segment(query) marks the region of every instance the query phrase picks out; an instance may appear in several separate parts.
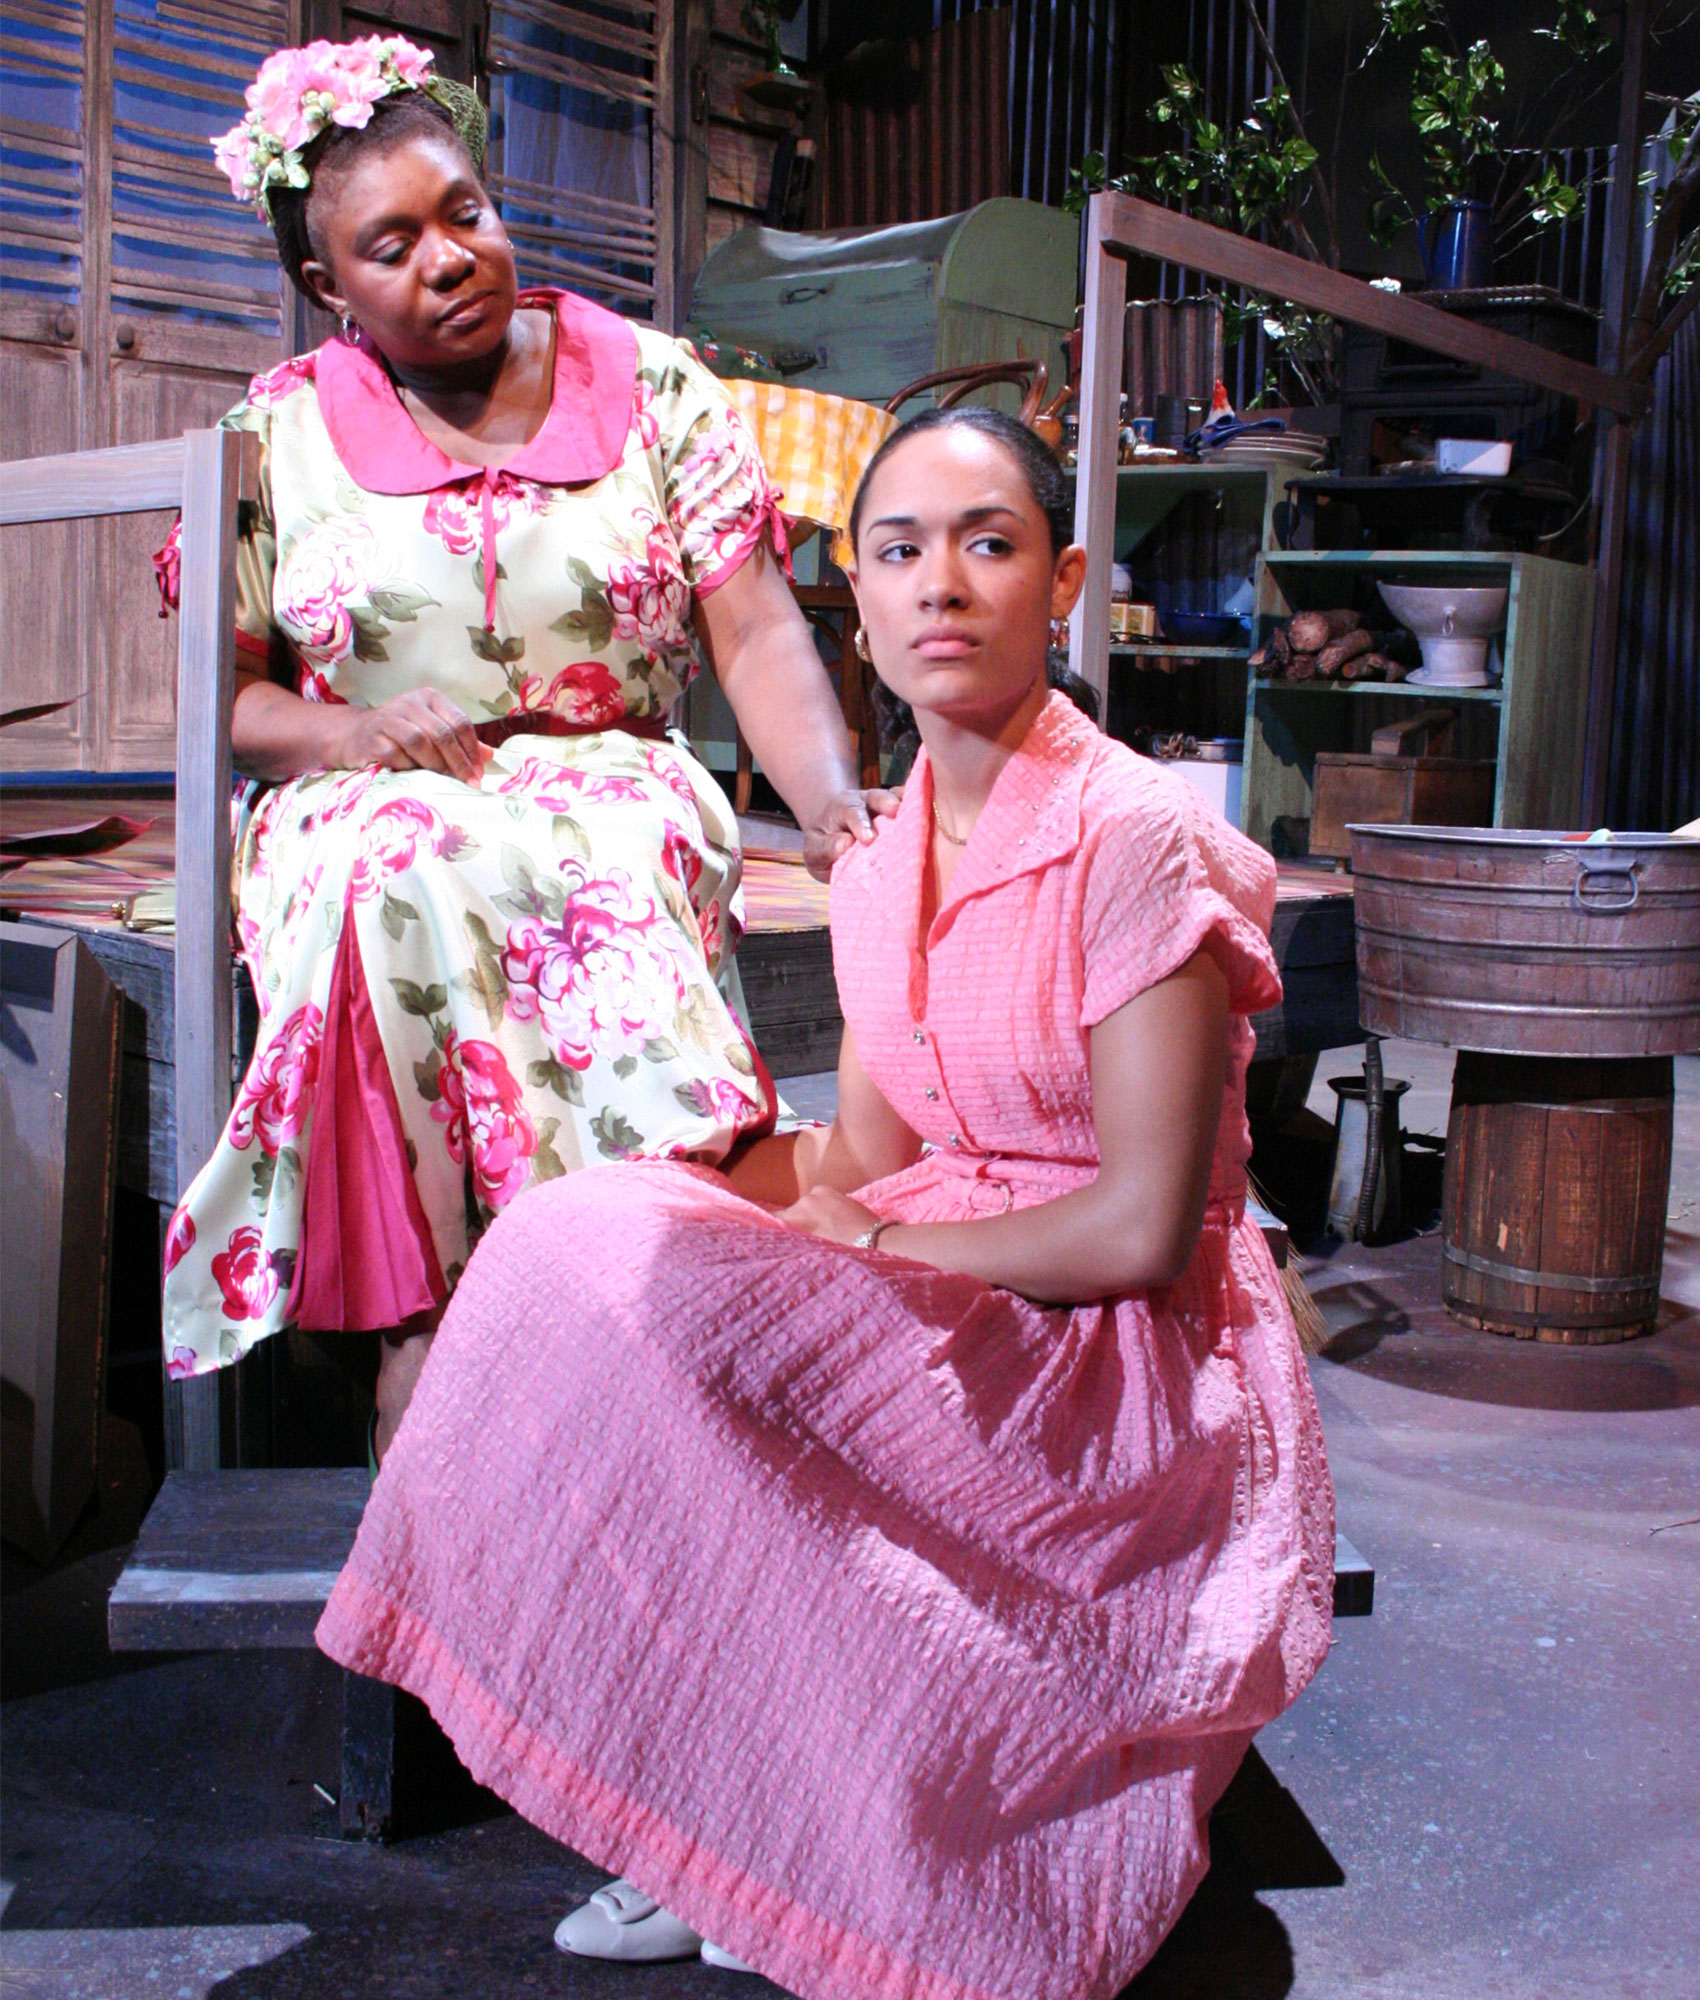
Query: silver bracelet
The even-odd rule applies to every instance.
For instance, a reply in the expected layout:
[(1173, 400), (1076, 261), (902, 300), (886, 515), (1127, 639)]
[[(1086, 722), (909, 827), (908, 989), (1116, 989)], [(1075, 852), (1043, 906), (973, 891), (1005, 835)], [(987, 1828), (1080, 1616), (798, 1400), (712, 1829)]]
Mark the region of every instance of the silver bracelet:
[(883, 1219), (875, 1222), (854, 1239), (854, 1247), (867, 1250), (876, 1248), (882, 1232), (893, 1225), (892, 1219)]

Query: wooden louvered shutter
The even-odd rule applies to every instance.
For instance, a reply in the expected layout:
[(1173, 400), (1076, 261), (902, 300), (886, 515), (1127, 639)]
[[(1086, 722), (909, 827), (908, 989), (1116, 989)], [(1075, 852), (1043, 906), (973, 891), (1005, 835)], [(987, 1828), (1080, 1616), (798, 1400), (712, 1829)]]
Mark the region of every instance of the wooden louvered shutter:
[[(143, 441), (211, 423), (242, 396), (249, 377), (281, 357), (280, 280), (269, 231), (231, 198), (206, 141), (242, 116), (244, 89), (267, 52), (292, 38), (298, 14), (287, 0), (25, 0), (7, 8), (2, 62), (6, 101), (0, 232), (6, 299), (0, 310), (0, 382), (7, 457)], [(175, 626), (159, 619), (149, 559), (170, 521), (147, 515), (77, 527), (19, 531), (28, 557), (3, 563), (6, 703), (86, 693), (77, 709), (5, 735), (6, 764), (29, 769), (170, 770), (174, 746)]]
[[(103, 339), (107, 436), (115, 445), (164, 436), (211, 423), (243, 396), (250, 377), (281, 358), (281, 280), (270, 230), (234, 198), (212, 160), (208, 136), (225, 130), (243, 114), (243, 93), (265, 55), (292, 37), (287, 0), (104, 0), (113, 12), (108, 304)], [(169, 768), (174, 748), (175, 625), (158, 619), (148, 558), (167, 522), (141, 517), (107, 527), (104, 764), (114, 769)]]
[(673, 155), (670, 117), (664, 114), (671, 90), (673, 9), (648, 0), (492, 0), (487, 45), (493, 135), (489, 181), (514, 244), (523, 282), (559, 284), (638, 318), (673, 325)]
[[(0, 15), (0, 416), (5, 424), (0, 449), (7, 458), (71, 451), (85, 442), (85, 321), (92, 316), (86, 216), (93, 144), (88, 134), (88, 39), (81, 0), (23, 0)], [(80, 523), (7, 530), (0, 553), (0, 707), (74, 697), (85, 684), (83, 614), (69, 582), (85, 575), (84, 551), (94, 538)], [(0, 751), (9, 767), (75, 766), (85, 761), (91, 734), (87, 702), (72, 710), (0, 737)]]

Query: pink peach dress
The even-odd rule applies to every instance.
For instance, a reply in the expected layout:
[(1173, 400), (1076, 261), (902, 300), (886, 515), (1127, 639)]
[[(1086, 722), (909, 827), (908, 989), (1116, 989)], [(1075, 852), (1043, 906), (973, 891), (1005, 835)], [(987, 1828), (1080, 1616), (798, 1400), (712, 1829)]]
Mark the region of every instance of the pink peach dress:
[(1233, 1056), (1203, 1237), (1177, 1284), (1074, 1308), (1047, 1308), (966, 1277), (805, 1235), (741, 1199), (712, 1169), (666, 1161), (598, 1168), (526, 1194), (497, 1221), (469, 1265), (318, 1632), (332, 1659), (421, 1695), (474, 1773), (562, 1842), (625, 1874), (803, 2000), (1109, 2000), (1154, 1950), (1206, 1869), (1205, 1817), (1258, 1729), (1297, 1697), (1329, 1646), (1333, 1504), (1316, 1407), (1271, 1257), (1245, 1210), (1247, 1016), (1280, 992), (1267, 937), (1275, 881), (1268, 857), (1054, 695), (998, 781), (924, 940), (918, 922), (932, 795), (923, 753), (895, 821), (836, 870), (831, 908), (839, 992), (864, 1065), (933, 1151), (859, 1198), (898, 1220), (971, 1218), (1052, 1199), (1095, 1174), (1087, 1031), (1205, 946), (1231, 979)]

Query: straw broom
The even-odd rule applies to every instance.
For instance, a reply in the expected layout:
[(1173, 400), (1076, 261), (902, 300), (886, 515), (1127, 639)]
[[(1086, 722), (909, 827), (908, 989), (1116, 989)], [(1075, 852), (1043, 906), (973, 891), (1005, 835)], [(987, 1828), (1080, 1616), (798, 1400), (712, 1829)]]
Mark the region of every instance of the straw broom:
[(1301, 1346), (1308, 1354), (1319, 1355), (1324, 1354), (1333, 1337), (1333, 1332), (1305, 1283), (1301, 1268), (1303, 1260), (1289, 1248), (1287, 1262), (1278, 1270), (1283, 1290), (1296, 1327)]
[[(1286, 1259), (1277, 1269), (1282, 1287), (1303, 1351), (1318, 1356), (1324, 1353), (1333, 1337), (1333, 1332), (1304, 1281), (1306, 1263), (1292, 1247), (1289, 1239)], [(1248, 1176), (1252, 1194), (1258, 1203), (1273, 1214), (1275, 1211), (1265, 1192)]]

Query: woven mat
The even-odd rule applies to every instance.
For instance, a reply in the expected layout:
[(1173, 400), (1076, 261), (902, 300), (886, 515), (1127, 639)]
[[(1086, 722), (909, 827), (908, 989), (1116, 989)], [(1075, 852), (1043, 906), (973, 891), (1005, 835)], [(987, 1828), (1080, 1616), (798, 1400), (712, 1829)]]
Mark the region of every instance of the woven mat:
[[(170, 799), (148, 799), (78, 792), (72, 795), (0, 801), (0, 825), (22, 831), (83, 822), (114, 811), (153, 821), (147, 831), (126, 845), (105, 855), (32, 861), (0, 878), (0, 909), (73, 917), (79, 921), (151, 929), (168, 928), (173, 918), (174, 804)], [(747, 927), (753, 932), (821, 929), (827, 924), (827, 890), (791, 857), (755, 851), (746, 855), (744, 878)]]
[[(169, 799), (137, 799), (120, 794), (98, 796), (80, 793), (66, 797), (0, 801), (0, 825), (26, 830), (95, 818), (116, 810), (153, 823), (138, 839), (107, 855), (30, 862), (0, 879), (0, 908), (73, 916), (80, 920), (156, 929), (170, 923), (173, 880), (174, 803)], [(746, 843), (744, 886), (747, 928), (753, 933), (823, 929), (828, 923), (828, 890), (805, 871), (797, 856)], [(1278, 863), (1278, 901), (1351, 897), (1352, 877), (1329, 869)]]

